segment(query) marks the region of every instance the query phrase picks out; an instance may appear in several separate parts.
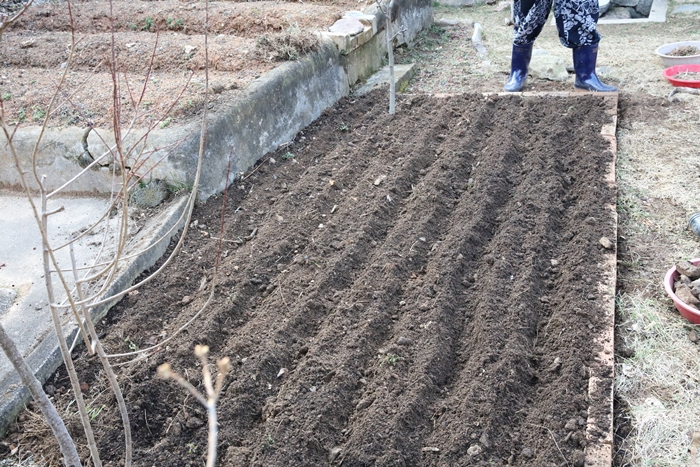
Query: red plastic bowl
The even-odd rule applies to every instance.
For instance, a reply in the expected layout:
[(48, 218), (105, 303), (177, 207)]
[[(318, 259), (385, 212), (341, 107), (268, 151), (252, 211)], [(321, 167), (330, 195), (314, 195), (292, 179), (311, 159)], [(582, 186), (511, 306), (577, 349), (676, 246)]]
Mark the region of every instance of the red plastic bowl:
[[(693, 324), (700, 324), (700, 311), (690, 307), (677, 297), (674, 292), (674, 285), (675, 281), (680, 275), (675, 266), (675, 264), (667, 273), (664, 279), (664, 285), (666, 293), (670, 296), (679, 312)], [(690, 260), (692, 264), (696, 265), (700, 264), (700, 258)]]
[(677, 74), (685, 72), (695, 72), (700, 73), (700, 64), (682, 64), (674, 66), (665, 69), (663, 73), (670, 83), (678, 87), (700, 88), (700, 79), (696, 80), (683, 80), (672, 78)]

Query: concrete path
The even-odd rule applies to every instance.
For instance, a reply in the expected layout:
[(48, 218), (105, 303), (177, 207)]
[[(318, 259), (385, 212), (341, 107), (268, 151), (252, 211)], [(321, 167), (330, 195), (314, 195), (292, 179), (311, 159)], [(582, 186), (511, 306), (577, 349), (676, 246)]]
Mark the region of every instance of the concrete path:
[[(43, 263), (40, 233), (28, 200), (16, 194), (0, 193), (0, 264), (5, 264), (0, 269), (0, 295), (9, 298), (0, 302), (0, 323), (14, 340), (22, 354), (27, 358), (53, 328), (48, 303)], [(49, 240), (52, 245), (60, 246), (67, 243), (71, 235), (78, 237), (80, 231), (98, 221), (108, 206), (108, 200), (101, 198), (67, 198), (54, 200), (48, 209), (64, 207), (64, 211), (49, 217)], [(76, 240), (75, 248), (76, 262), (80, 267), (95, 263), (102, 251), (103, 236), (96, 232)], [(70, 250), (66, 247), (55, 252), (61, 269), (71, 269)], [(4, 354), (0, 353), (0, 380), (5, 379), (14, 370)], [(54, 276), (57, 302), (63, 302), (66, 295)]]
[[(0, 322), (16, 344), (39, 380), (43, 382), (63, 363), (51, 318), (43, 264), (41, 235), (28, 200), (19, 194), (0, 191)], [(58, 249), (55, 254), (59, 266), (67, 279), (73, 282), (72, 264), (69, 247), (65, 246), (70, 238), (75, 238), (74, 251), (79, 276), (87, 275), (90, 266), (103, 263), (112, 256), (109, 246), (114, 244), (117, 217), (101, 223), (100, 227), (77, 238), (104, 215), (110, 204), (105, 197), (70, 197), (52, 200), (47, 209), (64, 209), (49, 217), (48, 235), (50, 244)], [(179, 197), (162, 207), (159, 213), (138, 223), (133, 223), (126, 248), (130, 252), (143, 252), (122, 262), (108, 287), (98, 296), (109, 297), (126, 289), (146, 269), (152, 266), (164, 253), (172, 237), (182, 228), (188, 197)], [(0, 436), (21, 409), (29, 396), (4, 353), (0, 352)], [(64, 309), (61, 314), (62, 327), (72, 345), (78, 336), (77, 323), (68, 309)], [(56, 303), (64, 303), (67, 295), (56, 278), (56, 273), (52, 273)], [(114, 302), (90, 309), (93, 320), (100, 319)]]

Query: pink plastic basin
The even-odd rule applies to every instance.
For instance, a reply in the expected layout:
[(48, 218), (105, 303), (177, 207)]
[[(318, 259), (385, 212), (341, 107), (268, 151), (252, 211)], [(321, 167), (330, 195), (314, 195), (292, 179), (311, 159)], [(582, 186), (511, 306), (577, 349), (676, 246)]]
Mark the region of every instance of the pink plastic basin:
[(677, 87), (700, 88), (700, 79), (696, 80), (683, 80), (674, 78), (677, 74), (685, 72), (693, 72), (700, 73), (700, 64), (683, 64), (670, 67), (664, 70), (663, 74), (670, 83)]
[[(676, 296), (674, 292), (674, 282), (680, 275), (675, 266), (675, 265), (666, 273), (664, 280), (664, 286), (667, 293), (673, 301), (676, 307), (681, 314), (683, 316), (692, 323), (696, 324), (700, 324), (700, 311), (697, 310), (687, 305)], [(690, 260), (692, 264), (696, 265), (700, 264), (700, 258)]]

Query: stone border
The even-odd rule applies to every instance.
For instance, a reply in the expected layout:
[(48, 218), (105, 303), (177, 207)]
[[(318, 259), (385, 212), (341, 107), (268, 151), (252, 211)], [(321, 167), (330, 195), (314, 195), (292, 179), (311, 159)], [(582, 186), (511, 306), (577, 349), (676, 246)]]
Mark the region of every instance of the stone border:
[[(588, 392), (591, 405), (608, 408), (608, 416), (604, 419), (597, 419), (589, 413), (586, 430), (588, 444), (585, 449), (586, 459), (586, 466), (597, 467), (608, 467), (612, 465), (614, 440), (613, 436), (614, 408), (613, 404), (614, 392), (614, 340), (617, 249), (617, 218), (616, 203), (605, 206), (613, 213), (615, 221), (613, 253), (604, 266), (607, 273), (599, 285), (599, 294), (606, 299), (605, 321), (606, 325), (595, 340), (601, 349), (596, 359), (598, 365), (590, 368), (589, 388)], [(606, 178), (606, 183), (616, 191), (616, 174), (615, 170), (617, 154), (616, 130), (617, 122), (618, 94), (614, 93), (604, 97), (609, 107), (606, 113), (611, 116), (612, 122), (603, 126), (600, 134), (609, 141), (613, 159), (610, 164)]]

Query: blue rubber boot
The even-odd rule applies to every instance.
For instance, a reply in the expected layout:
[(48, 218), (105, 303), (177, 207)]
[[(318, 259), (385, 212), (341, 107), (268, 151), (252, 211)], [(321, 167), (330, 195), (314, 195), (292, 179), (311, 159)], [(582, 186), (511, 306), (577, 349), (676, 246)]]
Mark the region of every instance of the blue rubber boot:
[(507, 92), (517, 92), (521, 90), (525, 84), (528, 74), (528, 70), (532, 54), (533, 47), (533, 43), (523, 45), (519, 45), (513, 44), (511, 63), (511, 74), (503, 89)]
[(573, 56), (575, 72), (576, 76), (574, 86), (577, 89), (598, 92), (616, 92), (617, 88), (613, 86), (607, 85), (601, 82), (595, 73), (598, 50), (598, 45), (593, 46), (586, 46), (578, 47), (573, 49)]

